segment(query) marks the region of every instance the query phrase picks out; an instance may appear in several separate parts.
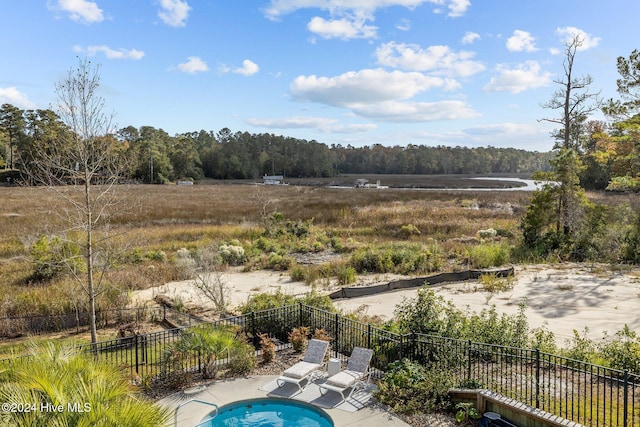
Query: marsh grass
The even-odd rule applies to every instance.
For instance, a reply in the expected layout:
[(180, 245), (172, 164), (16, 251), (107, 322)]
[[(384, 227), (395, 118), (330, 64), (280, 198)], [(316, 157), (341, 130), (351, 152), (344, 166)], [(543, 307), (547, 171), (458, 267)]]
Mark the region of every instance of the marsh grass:
[[(435, 270), (443, 264), (443, 252), (433, 253), (434, 242), (444, 242), (437, 246), (446, 252), (448, 239), (474, 235), (481, 228), (502, 228), (516, 233), (519, 217), (502, 206), (525, 206), (530, 194), (522, 192), (501, 193), (464, 191), (440, 192), (409, 190), (362, 191), (351, 189), (287, 186), (217, 185), (172, 186), (124, 185), (118, 189), (124, 205), (132, 207), (114, 215), (110, 227), (112, 245), (122, 251), (116, 264), (106, 277), (111, 288), (122, 291), (141, 289), (184, 278), (172, 261), (174, 254), (181, 248), (193, 250), (216, 243), (237, 240), (252, 257), (246, 268), (291, 269), (295, 264), (289, 254), (293, 252), (315, 252), (329, 249), (344, 254), (345, 261), (331, 265), (311, 267), (297, 272), (309, 284), (333, 277), (342, 284), (352, 283), (358, 270), (349, 260), (350, 254), (359, 249), (374, 251), (376, 246), (396, 247), (385, 255), (394, 260), (396, 270), (405, 272)], [(54, 281), (46, 284), (33, 282), (30, 247), (40, 236), (62, 229), (57, 216), (51, 213), (51, 206), (57, 206), (55, 194), (44, 188), (3, 187), (0, 194), (3, 200), (0, 209), (0, 315), (27, 315), (42, 312), (56, 313), (70, 309), (71, 284)], [(277, 211), (286, 219), (300, 222), (311, 221), (313, 231), (304, 237), (268, 238), (272, 249), (256, 250), (255, 243), (263, 236), (265, 205), (267, 215)], [(398, 231), (409, 223), (415, 228), (410, 240), (411, 250), (407, 249), (407, 241)], [(416, 253), (431, 260), (431, 264), (420, 263), (411, 258)], [(260, 201), (255, 195), (260, 190)], [(420, 251), (421, 244), (427, 249)]]
[[(285, 186), (217, 185), (173, 186), (123, 185), (118, 188), (124, 205), (132, 207), (113, 216), (109, 231), (113, 246), (121, 250), (117, 262), (105, 278), (115, 292), (147, 288), (185, 277), (172, 261), (175, 253), (182, 248), (190, 250), (235, 240), (244, 248), (249, 258), (244, 268), (271, 268), (284, 270), (296, 267), (291, 255), (297, 253), (331, 251), (342, 254), (344, 260), (337, 264), (317, 266), (298, 272), (307, 283), (334, 280), (343, 284), (351, 283), (358, 271), (375, 272), (355, 266), (350, 257), (358, 251), (374, 253), (383, 247), (396, 272), (409, 273), (436, 270), (464, 255), (471, 243), (455, 243), (455, 239), (473, 239), (478, 229), (491, 227), (508, 231), (517, 237), (521, 213), (531, 194), (522, 192), (502, 192), (387, 190), (360, 191), (355, 189)], [(51, 213), (51, 207), (56, 206), (55, 195), (44, 188), (2, 187), (0, 192), (3, 202), (0, 207), (0, 317), (7, 314), (9, 306), (14, 314), (25, 315), (69, 310), (72, 305), (68, 301), (73, 282), (68, 277), (65, 282), (36, 283), (31, 280), (33, 269), (30, 257), (30, 247), (40, 236), (54, 234), (63, 228), (58, 216)], [(266, 216), (275, 212), (293, 224), (296, 233), (309, 232), (300, 236), (289, 233), (265, 237)], [(408, 242), (399, 232), (407, 223), (415, 227)], [(115, 304), (122, 299), (111, 299), (103, 304)], [(260, 190), (260, 200), (254, 195)]]

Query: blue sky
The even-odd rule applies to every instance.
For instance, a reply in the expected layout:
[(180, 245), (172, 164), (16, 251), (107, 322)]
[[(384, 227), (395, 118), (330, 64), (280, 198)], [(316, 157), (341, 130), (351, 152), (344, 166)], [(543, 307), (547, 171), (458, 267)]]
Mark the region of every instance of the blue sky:
[(102, 81), (100, 95), (105, 98), (108, 112), (114, 111), (117, 127), (149, 125), (172, 134), (203, 130), (218, 132), (222, 128), (253, 133), (272, 133), (341, 145), (427, 145), (512, 147), (538, 151), (550, 150), (553, 144), (549, 134), (554, 126), (537, 120), (560, 114), (540, 107), (558, 87), (552, 80), (563, 78), (564, 40), (578, 31), (586, 41), (576, 56), (575, 73), (593, 76), (593, 91), (600, 90), (603, 98), (615, 98), (616, 58), (640, 47), (638, 21), (640, 2), (625, 0), (329, 0), (0, 0), (0, 103), (10, 103), (24, 109), (55, 108), (55, 86), (82, 57), (99, 64)]

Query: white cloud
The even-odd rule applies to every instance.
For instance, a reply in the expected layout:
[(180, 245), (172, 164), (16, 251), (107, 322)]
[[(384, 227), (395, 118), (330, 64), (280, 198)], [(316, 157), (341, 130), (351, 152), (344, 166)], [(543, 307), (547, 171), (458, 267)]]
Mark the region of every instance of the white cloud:
[[(456, 17), (463, 16), (471, 5), (470, 0), (450, 0), (448, 7), (450, 11), (448, 15), (452, 17)], [(437, 1), (431, 1), (435, 3)]]
[(161, 0), (159, 2), (161, 8), (158, 13), (158, 16), (168, 25), (175, 27), (180, 27), (185, 26), (191, 8), (186, 1), (180, 0)]
[(293, 96), (298, 99), (321, 103), (334, 106), (348, 107), (355, 104), (368, 103), (410, 98), (419, 93), (435, 87), (442, 87), (447, 83), (443, 78), (432, 77), (416, 72), (386, 71), (382, 69), (366, 69), (355, 72), (348, 72), (335, 77), (299, 76), (292, 82), (290, 89)]
[(293, 96), (298, 99), (349, 109), (356, 115), (380, 121), (397, 122), (420, 122), (438, 120), (447, 120), (474, 117), (478, 115), (474, 110), (461, 101), (423, 102), (407, 102), (406, 100), (418, 94), (437, 87), (447, 87), (448, 80), (426, 75), (418, 72), (386, 71), (382, 69), (366, 69), (355, 72), (349, 72), (333, 77), (299, 76), (292, 83), (290, 89)]
[(307, 25), (308, 30), (326, 39), (335, 38), (345, 39), (362, 38), (372, 38), (376, 36), (377, 27), (366, 24), (364, 19), (352, 20), (346, 18), (326, 20), (320, 17), (314, 17)]
[(255, 63), (249, 59), (245, 59), (242, 64), (242, 67), (232, 68), (224, 64), (223, 64), (218, 67), (218, 71), (222, 74), (230, 73), (240, 74), (246, 76), (250, 76), (256, 74), (259, 70), (259, 66)]
[(564, 43), (570, 43), (577, 35), (581, 40), (581, 44), (577, 50), (586, 50), (597, 46), (602, 38), (598, 37), (594, 37), (590, 35), (584, 31), (575, 27), (568, 26), (570, 27), (558, 28), (555, 32), (562, 37)]
[(531, 89), (547, 86), (552, 82), (552, 78), (551, 73), (542, 71), (540, 66), (537, 61), (527, 61), (523, 64), (519, 64), (516, 68), (509, 68), (503, 65), (498, 65), (497, 69), (499, 75), (491, 79), (489, 83), (485, 85), (484, 90), (490, 92), (495, 92), (506, 91), (515, 94)]
[(378, 125), (372, 124), (341, 124), (335, 119), (305, 116), (292, 117), (277, 119), (248, 119), (247, 123), (256, 126), (277, 129), (316, 129), (322, 132), (329, 133), (356, 133), (365, 132), (376, 129)]
[(462, 43), (465, 44), (471, 44), (480, 39), (481, 37), (478, 33), (472, 32), (468, 31), (470, 32), (466, 32), (462, 39)]
[(29, 109), (35, 108), (35, 104), (28, 99), (27, 95), (21, 92), (15, 87), (8, 87), (4, 88), (0, 87), (0, 104), (8, 103), (20, 108)]
[(409, 31), (411, 28), (411, 23), (409, 20), (405, 19), (401, 19), (396, 26), (397, 29), (401, 31)]
[(386, 122), (398, 122), (405, 123), (465, 119), (477, 117), (480, 115), (464, 102), (455, 100), (450, 101), (430, 102), (408, 102), (388, 101), (377, 103), (356, 105), (352, 106), (352, 111), (359, 116)]
[(103, 11), (98, 6), (96, 2), (85, 0), (59, 0), (48, 8), (52, 10), (65, 12), (69, 14), (70, 19), (87, 24), (104, 21)]
[(256, 74), (259, 70), (259, 66), (255, 63), (249, 59), (245, 59), (242, 64), (242, 67), (237, 68), (232, 71), (235, 73), (240, 74), (246, 76), (250, 76)]
[(467, 77), (481, 71), (485, 68), (481, 63), (471, 60), (475, 55), (473, 52), (463, 51), (457, 53), (452, 51), (448, 46), (430, 46), (424, 49), (417, 45), (413, 44), (409, 44), (391, 42), (380, 45), (376, 50), (374, 54), (379, 64), (408, 70), (421, 71), (430, 71), (438, 74)]
[(449, 11), (448, 15), (452, 17), (462, 16), (470, 6), (470, 0), (271, 0), (269, 5), (264, 11), (265, 15), (270, 19), (276, 19), (300, 9), (311, 8), (325, 10), (331, 13), (332, 15), (344, 12), (354, 13), (356, 15), (373, 15), (377, 9), (396, 6), (405, 7), (411, 9), (427, 3), (438, 5), (438, 7), (446, 5)]
[(515, 30), (513, 36), (509, 37), (506, 44), (508, 50), (513, 52), (522, 51), (532, 52), (538, 50), (535, 45), (535, 38), (528, 32), (520, 30)]
[(90, 56), (94, 56), (100, 52), (104, 53), (107, 59), (129, 59), (138, 60), (143, 58), (145, 54), (141, 51), (134, 49), (128, 50), (124, 49), (120, 49), (116, 50), (104, 45), (97, 46), (95, 45), (93, 46), (88, 46), (85, 48), (81, 46), (74, 46), (74, 51), (79, 52), (86, 52)]
[(193, 74), (199, 72), (205, 72), (209, 70), (208, 66), (205, 61), (200, 58), (196, 56), (189, 56), (187, 62), (179, 64), (177, 68), (181, 71), (184, 72)]

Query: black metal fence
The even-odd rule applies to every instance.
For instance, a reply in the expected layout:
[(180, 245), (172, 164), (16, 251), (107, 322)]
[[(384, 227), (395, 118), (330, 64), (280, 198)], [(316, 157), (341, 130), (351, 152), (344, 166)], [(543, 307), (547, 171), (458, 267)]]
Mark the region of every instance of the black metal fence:
[[(258, 346), (258, 335), (264, 333), (286, 344), (290, 330), (305, 325), (312, 330), (323, 328), (332, 338), (331, 351), (333, 356), (346, 359), (355, 346), (375, 349), (372, 365), (379, 377), (391, 363), (404, 357), (434, 370), (446, 370), (460, 387), (488, 389), (549, 413), (589, 426), (640, 426), (640, 376), (629, 373), (530, 349), (508, 347), (420, 334), (398, 334), (336, 314), (301, 304), (297, 304), (207, 323), (215, 326), (235, 325), (254, 340), (254, 345)], [(128, 370), (135, 382), (168, 374), (168, 369), (175, 371), (197, 371), (201, 368), (199, 357), (195, 354), (180, 366), (163, 366), (163, 356), (189, 327), (180, 328), (117, 339), (79, 347), (79, 351), (96, 353), (100, 357), (117, 364)]]
[[(23, 335), (37, 335), (73, 329), (78, 329), (83, 328), (89, 325), (89, 313), (86, 311), (78, 311), (74, 313), (57, 314), (34, 316), (19, 316), (0, 318), (0, 337), (15, 337)], [(162, 308), (156, 307), (144, 307), (146, 308), (101, 310), (96, 312), (96, 323), (99, 328), (131, 322), (139, 322), (145, 320), (162, 318), (163, 314)]]

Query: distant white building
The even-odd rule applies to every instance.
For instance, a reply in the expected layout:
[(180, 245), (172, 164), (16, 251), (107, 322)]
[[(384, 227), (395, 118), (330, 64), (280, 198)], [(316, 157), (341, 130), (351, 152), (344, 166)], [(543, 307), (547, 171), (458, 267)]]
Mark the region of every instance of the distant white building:
[(381, 185), (381, 181), (379, 180), (374, 184), (368, 183), (370, 182), (366, 179), (359, 179), (354, 183), (354, 187), (359, 188), (369, 188), (382, 189), (386, 189), (390, 187), (386, 186)]
[(271, 175), (273, 176), (264, 175), (263, 178), (263, 184), (266, 185), (282, 185), (283, 183), (284, 176), (282, 175)]

